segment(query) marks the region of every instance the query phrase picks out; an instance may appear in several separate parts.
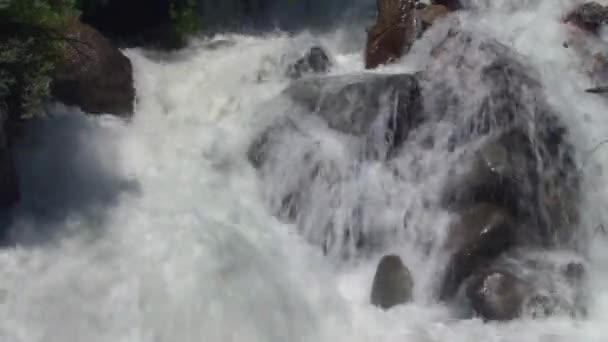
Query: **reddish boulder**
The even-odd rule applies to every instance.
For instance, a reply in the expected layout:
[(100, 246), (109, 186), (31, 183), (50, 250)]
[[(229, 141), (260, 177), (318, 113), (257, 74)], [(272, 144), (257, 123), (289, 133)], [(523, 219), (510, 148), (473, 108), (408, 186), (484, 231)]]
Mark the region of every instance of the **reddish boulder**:
[(377, 0), (378, 12), (377, 21), (368, 31), (365, 61), (366, 69), (372, 69), (380, 65), (389, 63), (398, 59), (410, 49), (417, 35), (415, 15), (415, 1), (411, 0)]

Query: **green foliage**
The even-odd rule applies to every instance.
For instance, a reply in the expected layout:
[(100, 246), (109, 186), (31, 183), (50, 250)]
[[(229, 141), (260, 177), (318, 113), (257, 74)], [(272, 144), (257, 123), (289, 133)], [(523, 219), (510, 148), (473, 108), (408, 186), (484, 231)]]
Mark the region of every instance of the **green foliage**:
[(27, 118), (40, 113), (43, 102), (49, 95), (49, 88), (54, 67), (60, 57), (63, 46), (63, 42), (59, 33), (64, 25), (75, 15), (71, 1), (55, 0), (0, 0), (0, 106), (7, 110), (11, 118)]
[(170, 9), (171, 27), (172, 40), (175, 47), (183, 47), (186, 43), (187, 37), (201, 29), (201, 18), (197, 10), (196, 2), (193, 0), (185, 0), (183, 1), (172, 1)]

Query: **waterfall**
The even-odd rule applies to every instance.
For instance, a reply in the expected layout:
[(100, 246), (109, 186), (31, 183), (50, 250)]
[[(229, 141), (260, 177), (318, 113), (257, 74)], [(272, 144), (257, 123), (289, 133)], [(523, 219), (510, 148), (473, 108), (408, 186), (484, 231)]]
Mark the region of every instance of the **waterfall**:
[[(50, 105), (48, 117), (28, 124), (28, 133), (14, 143), (23, 197), (6, 224), (12, 244), (0, 250), (0, 342), (174, 342), (222, 341), (248, 342), (403, 341), (412, 342), (475, 341), (517, 342), (572, 341), (599, 342), (608, 339), (608, 240), (597, 227), (606, 222), (608, 150), (596, 146), (608, 136), (606, 98), (583, 91), (592, 84), (582, 65), (583, 57), (573, 48), (563, 47), (571, 31), (560, 19), (574, 5), (567, 0), (466, 1), (474, 10), (456, 14), (430, 29), (398, 63), (364, 72), (365, 27), (375, 8), (373, 1), (259, 1), (247, 9), (241, 1), (200, 1), (207, 23), (218, 28), (242, 23), (280, 29), (231, 31), (193, 40), (186, 49), (166, 55), (134, 48), (124, 51), (133, 63), (138, 97), (135, 116), (129, 123), (110, 116), (86, 116), (77, 109), (58, 104)], [(449, 260), (445, 247), (458, 209), (443, 201), (453, 176), (467, 176), (478, 155), (516, 176), (525, 204), (500, 202), (543, 229), (530, 237), (530, 244), (498, 258), (493, 266), (510, 271), (538, 287), (546, 297), (585, 305), (584, 313), (527, 314), (507, 322), (487, 322), (471, 314), (468, 303), (440, 301), (441, 281)], [(412, 302), (384, 311), (369, 303), (377, 262), (387, 254), (399, 255), (413, 276)], [(322, 45), (334, 65), (327, 75), (293, 81), (286, 76), (286, 69), (312, 46)], [(578, 189), (576, 234), (563, 233), (561, 219), (573, 208), (538, 204), (553, 197), (545, 190), (561, 171), (573, 175), (558, 195), (568, 197), (570, 188)], [(525, 136), (537, 138), (530, 147), (517, 135), (500, 135), (494, 129), (504, 123), (487, 118), (490, 111), (511, 110), (503, 94), (517, 95), (519, 112), (538, 115), (532, 121), (505, 118)], [(579, 293), (556, 271), (575, 262), (584, 266), (589, 279)], [(250, 162), (252, 146), (270, 129), (267, 161), (256, 169)], [(532, 155), (533, 164), (501, 157), (523, 151)], [(536, 189), (520, 170), (540, 170)], [(544, 139), (565, 139), (564, 148), (553, 152)], [(425, 113), (422, 120), (398, 121), (402, 113)], [(453, 34), (454, 40), (444, 40), (454, 25), (471, 36)], [(357, 120), (366, 108), (374, 108), (374, 117)], [(543, 154), (551, 155), (555, 163), (542, 164)], [(343, 93), (348, 101), (331, 101)], [(457, 192), (450, 199), (468, 197)]]

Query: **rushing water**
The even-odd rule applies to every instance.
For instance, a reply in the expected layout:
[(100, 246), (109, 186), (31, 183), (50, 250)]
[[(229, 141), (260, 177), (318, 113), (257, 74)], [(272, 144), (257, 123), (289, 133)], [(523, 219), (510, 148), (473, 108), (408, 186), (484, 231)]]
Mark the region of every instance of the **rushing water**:
[[(592, 240), (589, 252), (589, 315), (575, 320), (564, 316), (535, 320), (526, 318), (507, 323), (485, 323), (478, 319), (460, 320), (431, 296), (434, 262), (420, 254), (408, 240), (386, 251), (400, 254), (411, 269), (416, 282), (414, 302), (383, 313), (368, 303), (374, 268), (380, 255), (345, 263), (323, 256), (320, 249), (307, 243), (293, 226), (281, 223), (271, 215), (264, 198), (265, 189), (246, 159), (246, 150), (259, 129), (267, 123), (264, 106), (288, 84), (281, 73), (290, 57), (319, 42), (328, 48), (336, 64), (331, 73), (348, 74), (362, 71), (363, 26), (355, 33), (339, 27), (324, 34), (249, 36), (231, 35), (215, 38), (228, 41), (225, 45), (196, 41), (186, 50), (170, 56), (135, 50), (126, 51), (134, 63), (139, 97), (134, 121), (127, 123), (111, 117), (88, 117), (64, 106), (53, 106), (50, 118), (34, 123), (17, 148), (24, 198), (10, 222), (12, 240), (18, 243), (0, 251), (0, 342), (51, 342), (330, 341), (495, 342), (606, 341), (608, 334), (608, 242), (599, 234)], [(516, 0), (494, 1), (470, 0), (482, 13), (462, 16), (467, 26), (499, 39), (522, 53), (541, 75), (548, 98), (570, 128), (571, 137), (583, 155), (608, 136), (607, 103), (581, 90), (591, 85), (581, 71), (577, 53), (562, 46), (568, 30), (558, 20), (572, 2), (552, 0)], [(608, 205), (608, 180), (600, 171), (608, 165), (608, 152), (599, 148), (581, 168), (585, 178), (585, 198), (581, 206), (586, 226), (593, 227), (608, 219), (603, 208)], [(424, 60), (426, 43), (422, 40), (408, 59), (377, 72), (414, 71)], [(437, 233), (446, 224), (446, 212), (421, 212), (414, 218), (418, 225)], [(384, 192), (382, 169), (371, 167), (362, 190)], [(425, 187), (403, 184), (402, 202), (415, 202)], [(322, 132), (329, 152), (340, 157), (341, 138)], [(441, 162), (442, 154), (427, 156), (429, 164)]]

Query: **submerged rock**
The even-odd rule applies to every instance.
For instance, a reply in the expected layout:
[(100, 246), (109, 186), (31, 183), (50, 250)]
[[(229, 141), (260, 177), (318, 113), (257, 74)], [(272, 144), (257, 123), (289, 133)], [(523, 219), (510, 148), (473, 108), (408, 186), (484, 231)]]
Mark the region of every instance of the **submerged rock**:
[(93, 28), (74, 20), (63, 33), (70, 41), (64, 55), (55, 72), (52, 82), (51, 91), (54, 98), (66, 104), (80, 107), (83, 111), (91, 113), (106, 113), (124, 116), (131, 116), (134, 110), (135, 94), (132, 66), (130, 60), (126, 57), (105, 38)]
[(565, 22), (573, 24), (583, 30), (593, 33), (598, 33), (602, 25), (608, 23), (608, 7), (602, 5), (596, 2), (587, 2), (577, 7), (565, 17)]
[(455, 295), (463, 282), (476, 271), (486, 266), (505, 251), (512, 247), (515, 241), (517, 227), (510, 215), (501, 208), (490, 204), (481, 204), (462, 211), (458, 220), (449, 227), (446, 249), (452, 254), (442, 281), (440, 299), (449, 300)]
[(288, 69), (287, 73), (289, 78), (297, 79), (307, 74), (320, 74), (327, 73), (330, 69), (332, 65), (331, 61), (323, 48), (316, 46), (310, 49), (306, 54), (306, 55), (299, 59), (292, 65)]
[(404, 53), (408, 52), (417, 36), (417, 32), (415, 14), (415, 2), (412, 0), (377, 0), (377, 7), (378, 13), (376, 22), (368, 31), (367, 43), (365, 55), (365, 65), (367, 69), (373, 69), (380, 65), (389, 63), (399, 59)]
[(398, 305), (406, 303), (412, 300), (413, 280), (409, 271), (402, 261), (400, 257), (395, 255), (389, 255), (382, 258), (379, 263), (373, 282), (370, 300), (372, 304), (386, 310)]
[(527, 290), (527, 286), (519, 279), (511, 273), (500, 271), (486, 271), (474, 277), (468, 286), (466, 293), (475, 312), (485, 320), (504, 321), (516, 318), (521, 314)]

